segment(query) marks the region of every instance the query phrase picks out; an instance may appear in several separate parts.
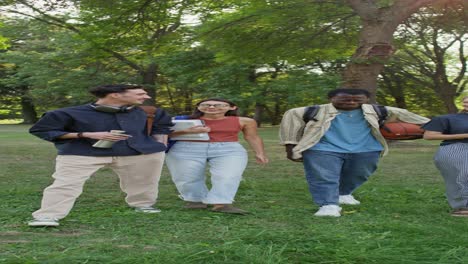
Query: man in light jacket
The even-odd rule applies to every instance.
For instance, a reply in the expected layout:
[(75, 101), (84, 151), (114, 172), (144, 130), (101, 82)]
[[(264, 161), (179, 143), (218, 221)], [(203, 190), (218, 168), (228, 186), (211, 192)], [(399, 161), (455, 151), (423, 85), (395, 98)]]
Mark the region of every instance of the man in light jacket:
[[(305, 174), (313, 200), (320, 208), (314, 215), (341, 217), (341, 204), (357, 205), (361, 203), (352, 196), (353, 191), (366, 182), (368, 178), (377, 168), (379, 158), (388, 152), (388, 145), (379, 130), (379, 117), (373, 106), (369, 102), (370, 93), (366, 90), (360, 89), (334, 89), (327, 94), (331, 103), (320, 105), (315, 117), (306, 123), (303, 117), (307, 107), (301, 107), (288, 110), (283, 117), (280, 128), (280, 143), (286, 147), (287, 158), (294, 161), (303, 161)], [(404, 109), (386, 106), (388, 114), (387, 120), (398, 120), (404, 122), (416, 124), (425, 124), (429, 119), (410, 112)]]

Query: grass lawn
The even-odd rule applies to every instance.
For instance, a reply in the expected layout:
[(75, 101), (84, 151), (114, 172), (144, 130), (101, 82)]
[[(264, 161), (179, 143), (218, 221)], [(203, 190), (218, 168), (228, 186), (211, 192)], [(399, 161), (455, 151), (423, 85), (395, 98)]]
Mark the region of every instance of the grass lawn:
[(443, 182), (432, 162), (432, 156), (437, 147), (437, 142), (415, 141), (394, 144), (389, 155), (382, 159), (378, 170), (368, 183), (361, 187), (354, 195), (362, 202), (360, 206), (344, 206), (344, 216), (337, 218), (317, 218), (312, 215), (318, 209), (311, 201), (303, 174), (301, 164), (287, 161), (282, 147), (277, 144), (277, 128), (264, 128), (259, 131), (264, 138), (271, 163), (266, 166), (255, 165), (252, 158), (237, 196), (236, 205), (253, 213), (248, 216), (225, 215), (206, 211), (190, 211), (182, 208), (183, 202), (178, 199), (176, 190), (165, 169), (161, 182), (158, 205), (164, 212), (154, 215), (138, 214), (126, 206), (123, 193), (119, 190), (118, 179), (110, 170), (101, 170), (86, 185), (71, 214), (62, 220), (59, 228), (29, 228), (26, 224), (30, 217), (30, 213), (39, 207), (43, 189), (51, 183), (55, 154), (53, 145), (29, 135), (25, 125), (0, 125), (0, 259), (0, 263), (216, 263), (415, 263), (468, 263), (468, 218), (451, 218), (444, 194)]

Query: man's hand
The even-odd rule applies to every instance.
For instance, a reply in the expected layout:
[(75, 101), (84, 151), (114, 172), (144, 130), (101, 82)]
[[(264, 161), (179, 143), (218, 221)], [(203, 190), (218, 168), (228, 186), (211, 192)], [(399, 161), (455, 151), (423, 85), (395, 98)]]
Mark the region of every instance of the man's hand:
[(304, 160), (302, 159), (293, 159), (293, 148), (297, 145), (291, 144), (286, 144), (285, 147), (287, 155), (287, 159), (288, 159), (295, 162), (301, 162)]
[[(132, 137), (132, 136), (124, 134), (120, 134), (108, 132), (82, 132), (81, 134), (81, 138), (89, 138), (99, 140), (115, 141), (126, 140), (130, 137)], [(71, 134), (66, 134), (59, 138), (65, 139), (72, 138), (76, 138), (76, 133), (69, 133)]]

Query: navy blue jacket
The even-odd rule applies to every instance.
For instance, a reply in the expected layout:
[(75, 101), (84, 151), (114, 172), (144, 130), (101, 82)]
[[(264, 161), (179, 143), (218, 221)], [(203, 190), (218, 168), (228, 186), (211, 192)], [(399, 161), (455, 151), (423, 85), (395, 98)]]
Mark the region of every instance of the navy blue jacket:
[[(468, 113), (459, 113), (455, 114), (449, 114), (435, 117), (429, 122), (421, 127), (426, 130), (440, 132), (443, 134), (461, 134), (468, 133)], [(443, 140), (440, 145), (442, 146), (451, 144), (456, 143), (468, 143), (468, 138), (460, 139)]]
[[(142, 109), (137, 107), (127, 112), (109, 113), (97, 111), (88, 104), (86, 105), (76, 106), (59, 109), (45, 113), (41, 119), (30, 128), (29, 132), (34, 135), (40, 138), (54, 143), (57, 149), (59, 155), (104, 156), (126, 156), (155, 153), (165, 151), (165, 145), (157, 141), (152, 137), (147, 135), (146, 124), (147, 119), (146, 114)], [(107, 149), (91, 147), (97, 140), (87, 138), (63, 139), (57, 138), (65, 134), (80, 132), (106, 132), (112, 130), (123, 130), (127, 134), (133, 136), (125, 140), (119, 141), (114, 144), (112, 148)], [(151, 134), (169, 134), (172, 125), (171, 118), (164, 110), (158, 109), (153, 125)]]

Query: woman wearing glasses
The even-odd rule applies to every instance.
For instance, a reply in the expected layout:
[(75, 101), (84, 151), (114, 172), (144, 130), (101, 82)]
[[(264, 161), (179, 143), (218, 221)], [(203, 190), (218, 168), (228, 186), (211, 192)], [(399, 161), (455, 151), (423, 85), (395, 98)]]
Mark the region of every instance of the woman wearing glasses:
[[(243, 146), (238, 142), (238, 133), (242, 132), (245, 139), (255, 153), (257, 163), (262, 164), (269, 163), (264, 151), (263, 140), (257, 135), (257, 125), (254, 119), (238, 116), (237, 106), (232, 102), (224, 99), (210, 98), (198, 102), (194, 112), (188, 119), (200, 119), (204, 122), (204, 126), (194, 126), (186, 129), (173, 132), (170, 136), (177, 136), (185, 134), (202, 133), (208, 133), (210, 140), (202, 141), (179, 140), (169, 151), (166, 158), (166, 163), (181, 197), (186, 203), (185, 208), (192, 209), (205, 209), (212, 205), (211, 211), (224, 213), (243, 214), (249, 213), (232, 205), (244, 171), (247, 165), (247, 153)], [(205, 170), (207, 164), (211, 175), (211, 190), (205, 185)]]

